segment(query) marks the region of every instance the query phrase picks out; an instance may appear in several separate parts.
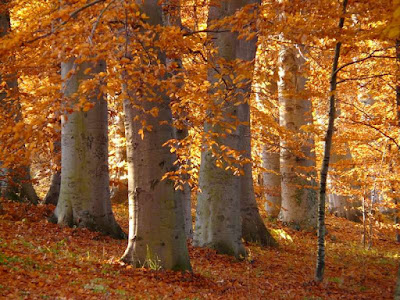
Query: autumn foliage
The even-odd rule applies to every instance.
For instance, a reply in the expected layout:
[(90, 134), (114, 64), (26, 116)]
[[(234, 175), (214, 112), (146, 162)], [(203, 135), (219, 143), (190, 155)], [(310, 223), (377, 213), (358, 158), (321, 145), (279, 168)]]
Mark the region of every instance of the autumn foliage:
[[(207, 22), (209, 7), (221, 5), (221, 1), (189, 0), (160, 0), (163, 24), (153, 24), (151, 18), (142, 11), (142, 1), (110, 0), (53, 0), (45, 1), (9, 0), (0, 2), (0, 211), (0, 298), (110, 298), (245, 299), (390, 299), (393, 295), (398, 264), (400, 193), (400, 6), (399, 0), (349, 0), (344, 11), (340, 0), (288, 0), (239, 1), (242, 6), (231, 15)], [(143, 140), (160, 126), (170, 126), (175, 134), (163, 144), (177, 159), (160, 180), (171, 181), (176, 191), (190, 190), (193, 201), (191, 216), (195, 216), (202, 151), (209, 151), (217, 167), (237, 176), (245, 175), (245, 166), (251, 165), (255, 195), (262, 218), (280, 246), (271, 249), (246, 243), (247, 256), (239, 260), (188, 244), (193, 273), (176, 273), (162, 270), (156, 260), (144, 268), (136, 269), (119, 261), (127, 243), (85, 229), (62, 228), (48, 222), (53, 206), (12, 202), (1, 192), (4, 186), (20, 187), (26, 184), (33, 185), (42, 200), (48, 189), (50, 175), (60, 171), (61, 118), (68, 122), (68, 113), (91, 111), (101, 93), (108, 103), (109, 164), (112, 189), (125, 189), (113, 207), (119, 223), (128, 233), (127, 188), (128, 177), (123, 105), (128, 103), (136, 113), (133, 121), (140, 124), (135, 133)], [(295, 161), (310, 159), (313, 163), (294, 171), (310, 184), (299, 183), (296, 187), (316, 191), (323, 158), (329, 115), (329, 101), (332, 97), (337, 101), (331, 112), (335, 119), (327, 185), (328, 212), (351, 219), (357, 223), (329, 214), (326, 220), (326, 270), (324, 283), (313, 282), (316, 257), (315, 226), (308, 232), (269, 217), (264, 211), (265, 203), (282, 192), (280, 187), (271, 187), (262, 180), (264, 174), (286, 175), (267, 166), (263, 160), (263, 150), (278, 155), (282, 164), (284, 152), (296, 156)], [(291, 63), (282, 59), (282, 49), (296, 49), (296, 58), (303, 61), (301, 67), (285, 68), (306, 82), (304, 89), (296, 94), (278, 88), (284, 82), (281, 65)], [(216, 38), (228, 33), (239, 43), (257, 41), (256, 58), (249, 60), (222, 56), (232, 50), (215, 47)], [(297, 128), (281, 125), (295, 122), (282, 122), (284, 97), (309, 100), (310, 112), (301, 117), (308, 123)], [(74, 95), (65, 96), (69, 80), (77, 74), (73, 69), (61, 79), (62, 64), (73, 60), (77, 66), (104, 63), (104, 70), (98, 72), (89, 67), (82, 71), (88, 77), (80, 82)], [(251, 154), (223, 142), (244, 126), (250, 126)], [(250, 106), (250, 123), (235, 116), (237, 108), (244, 104)], [(154, 125), (150, 120), (154, 121), (166, 106), (171, 118)], [(346, 209), (340, 211), (330, 196), (346, 198)], [(340, 43), (341, 49), (336, 68), (332, 70), (335, 48)], [(27, 200), (28, 196), (16, 188), (17, 200)], [(179, 131), (185, 132), (184, 137), (176, 137)], [(337, 81), (332, 90), (332, 77)], [(205, 130), (205, 124), (214, 130)]]

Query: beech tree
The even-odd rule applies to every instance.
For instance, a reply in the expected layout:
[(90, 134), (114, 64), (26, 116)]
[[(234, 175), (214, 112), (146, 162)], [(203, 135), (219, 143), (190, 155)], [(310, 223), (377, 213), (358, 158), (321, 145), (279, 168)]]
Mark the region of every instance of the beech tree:
[[(255, 198), (251, 163), (247, 163), (243, 167), (244, 174), (240, 178), (240, 203), (242, 226), (242, 236), (244, 240), (252, 242), (257, 242), (263, 245), (275, 245), (275, 242), (265, 225), (259, 213), (259, 210)], [(238, 98), (247, 97), (247, 98), (240, 100), (244, 102), (238, 106), (238, 110), (239, 120), (243, 122), (239, 127), (240, 150), (244, 151), (244, 157), (251, 161), (251, 139), (250, 116), (250, 108), (252, 85), (253, 82), (252, 77), (240, 87), (243, 97), (239, 94)], [(249, 67), (254, 71), (254, 65), (257, 46), (257, 38), (250, 39), (236, 38), (236, 44), (235, 46), (236, 58), (244, 62), (249, 63)], [(244, 1), (237, 1), (237, 5), (236, 10), (252, 4), (252, 8), (246, 11), (249, 14), (253, 13), (257, 15), (261, 1), (249, 0)]]
[(275, 152), (275, 149), (271, 149), (266, 145), (263, 150), (262, 155), (262, 167), (269, 171), (262, 172), (263, 186), (266, 190), (265, 194), (266, 198), (265, 208), (268, 215), (273, 218), (277, 218), (281, 210), (282, 201), (281, 196), (281, 187), (280, 164), (280, 152)]
[[(62, 118), (61, 147), (61, 179), (59, 199), (52, 219), (63, 226), (73, 226), (84, 227), (94, 230), (103, 232), (117, 238), (124, 238), (125, 234), (115, 220), (111, 207), (110, 198), (108, 164), (108, 139), (107, 130), (108, 126), (107, 111), (107, 104), (99, 88), (92, 91), (92, 96), (88, 100), (94, 106), (87, 111), (83, 110), (65, 114)], [(106, 71), (105, 61), (91, 62), (77, 62), (75, 58), (71, 58), (61, 64), (61, 73), (64, 80), (63, 91), (66, 100), (73, 101), (79, 91), (82, 81), (92, 79), (95, 74)]]
[[(317, 220), (316, 216), (317, 196), (315, 188), (316, 182), (314, 142), (311, 138), (306, 139), (300, 146), (300, 150), (296, 150), (288, 137), (281, 138), (280, 165), (282, 180), (281, 186), (282, 190), (281, 194), (282, 200), (282, 220), (300, 229), (315, 229)], [(312, 112), (311, 101), (307, 93), (306, 86), (305, 67), (306, 46), (298, 44), (295, 46), (281, 46), (279, 65), (279, 80), (278, 85), (280, 109), (280, 125), (286, 129), (288, 135), (298, 136), (303, 135), (301, 126), (312, 124)]]
[[(165, 173), (174, 169), (173, 163), (177, 158), (164, 143), (174, 138), (174, 131), (172, 125), (172, 114), (170, 106), (170, 98), (162, 92), (160, 84), (153, 83), (151, 86), (139, 86), (137, 91), (125, 89), (127, 98), (124, 102), (128, 166), (129, 212), (129, 236), (127, 248), (122, 258), (123, 261), (139, 267), (143, 266), (176, 270), (191, 270), (186, 240), (181, 194), (175, 190), (172, 182), (164, 177)], [(157, 0), (148, 0), (143, 3), (138, 1), (141, 11), (147, 15), (148, 30), (153, 30), (158, 26), (163, 25), (163, 11)], [(159, 60), (161, 65), (156, 64), (153, 60), (148, 61), (152, 68), (150, 72), (154, 72), (166, 64), (166, 56), (158, 49), (153, 49), (148, 51), (154, 53), (155, 61)], [(125, 73), (124, 80), (129, 81), (129, 73)], [(129, 32), (126, 32), (126, 37), (130, 36)], [(147, 128), (142, 128), (144, 123)]]
[[(236, 176), (222, 162), (218, 162), (217, 158), (213, 151), (205, 147), (202, 151), (199, 175), (199, 187), (201, 191), (197, 196), (196, 219), (193, 243), (197, 246), (208, 247), (216, 249), (218, 253), (228, 254), (239, 258), (245, 256), (245, 250), (241, 241), (242, 233), (240, 200), (241, 182), (240, 177)], [(235, 34), (230, 32), (218, 32), (209, 34), (218, 50), (219, 63), (225, 61), (229, 62), (235, 60), (236, 47)], [(209, 7), (208, 20), (208, 27), (218, 20), (233, 15), (240, 6), (240, 1), (221, 1), (220, 5), (213, 5)], [(240, 137), (239, 128), (232, 130), (224, 137), (218, 137), (217, 142), (235, 150), (240, 150)], [(233, 122), (239, 117), (239, 109), (231, 104), (227, 103), (223, 105), (222, 121)], [(207, 121), (204, 126), (205, 132), (209, 132), (211, 137), (213, 133), (220, 135), (224, 132), (222, 127)], [(220, 66), (216, 64), (209, 72), (208, 79), (212, 85), (216, 84)], [(224, 101), (223, 95), (225, 91), (221, 87), (209, 92), (219, 96), (212, 100), (220, 103)]]

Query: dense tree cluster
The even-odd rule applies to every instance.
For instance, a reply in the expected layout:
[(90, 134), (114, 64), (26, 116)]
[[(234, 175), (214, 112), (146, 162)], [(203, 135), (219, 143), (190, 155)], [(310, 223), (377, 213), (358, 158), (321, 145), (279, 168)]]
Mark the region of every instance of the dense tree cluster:
[[(53, 177), (44, 202), (57, 204), (52, 220), (60, 225), (85, 227), (119, 238), (127, 236), (114, 219), (110, 198), (129, 198), (129, 221), (128, 246), (121, 260), (137, 266), (159, 265), (164, 269), (191, 270), (187, 246), (187, 238), (196, 246), (209, 247), (238, 258), (246, 256), (243, 241), (274, 247), (276, 242), (264, 224), (259, 210), (265, 208), (267, 214), (298, 230), (308, 230), (319, 234), (317, 280), (323, 280), (325, 198), (331, 213), (370, 225), (364, 236), (371, 239), (373, 219), (385, 216), (398, 226), (400, 123), (400, 10), (389, 0), (374, 2), (366, 0), (323, 1), (283, 0), (150, 0), (138, 1), (116, 0), (51, 0), (47, 1), (3, 0), (0, 4), (0, 66), (1, 82), (0, 105), (0, 190), (2, 198), (26, 199), (33, 203), (40, 201), (33, 186), (45, 178)], [(195, 209), (195, 226), (192, 225), (192, 202)]]

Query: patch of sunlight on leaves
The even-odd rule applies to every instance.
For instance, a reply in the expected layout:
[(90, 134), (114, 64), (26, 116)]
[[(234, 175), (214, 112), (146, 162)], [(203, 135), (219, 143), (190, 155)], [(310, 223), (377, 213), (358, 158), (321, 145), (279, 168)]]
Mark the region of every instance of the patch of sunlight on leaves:
[(293, 242), (293, 240), (292, 238), (285, 230), (281, 229), (270, 229), (271, 233), (276, 239), (283, 240), (291, 242)]

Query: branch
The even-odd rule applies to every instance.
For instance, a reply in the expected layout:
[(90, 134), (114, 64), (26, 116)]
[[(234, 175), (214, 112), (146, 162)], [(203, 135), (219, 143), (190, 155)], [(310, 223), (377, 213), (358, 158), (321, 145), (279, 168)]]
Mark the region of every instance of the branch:
[(192, 31), (184, 33), (183, 36), (189, 36), (201, 33), (227, 33), (232, 31), (228, 30), (209, 30), (205, 29), (205, 30)]
[(343, 69), (351, 65), (366, 61), (367, 60), (373, 58), (394, 58), (396, 57), (377, 55), (373, 55), (377, 52), (380, 52), (394, 47), (387, 47), (389, 48), (381, 49), (377, 49), (373, 51), (367, 56), (361, 59), (356, 60), (351, 62), (349, 62), (339, 67), (335, 72), (336, 74)]
[(355, 78), (351, 78), (343, 79), (337, 82), (337, 84), (338, 84), (349, 81), (353, 81), (369, 79), (383, 77), (383, 76), (387, 76), (392, 75), (389, 73), (385, 73), (387, 74), (379, 74), (368, 76), (361, 77)]
[(377, 127), (371, 124), (366, 123), (351, 119), (348, 120), (351, 121), (356, 124), (360, 124), (371, 128), (375, 130), (385, 137), (392, 141), (397, 147), (399, 151), (400, 150), (400, 146), (397, 142), (396, 139), (390, 136)]
[(69, 16), (67, 20), (64, 21), (54, 29), (47, 33), (34, 38), (33, 39), (26, 42), (27, 43), (32, 43), (36, 41), (49, 36), (53, 34), (58, 31), (61, 27), (68, 23), (71, 19), (76, 17), (79, 13), (86, 9), (99, 3), (105, 2), (107, 0), (95, 0), (93, 1), (88, 3), (72, 12)]
[(91, 33), (89, 37), (89, 40), (92, 45), (92, 41), (94, 34), (101, 19), (104, 14), (108, 9), (115, 1), (116, 0), (112, 0), (111, 2), (104, 7), (98, 16), (98, 17), (92, 28)]

